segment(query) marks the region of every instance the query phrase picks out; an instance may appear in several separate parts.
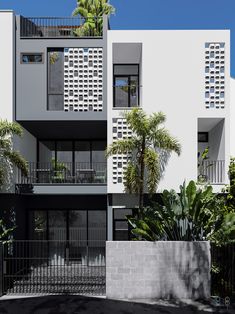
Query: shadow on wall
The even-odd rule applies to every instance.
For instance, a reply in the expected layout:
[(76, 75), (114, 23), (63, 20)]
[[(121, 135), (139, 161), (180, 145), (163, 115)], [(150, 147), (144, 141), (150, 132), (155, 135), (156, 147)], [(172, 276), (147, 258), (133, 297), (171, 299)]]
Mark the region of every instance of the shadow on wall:
[[(208, 254), (208, 245), (201, 245), (201, 242), (183, 242), (184, 249), (183, 255), (181, 246), (174, 245), (174, 242), (171, 242), (171, 260), (168, 255), (170, 251), (162, 250), (163, 258), (166, 264), (170, 263), (169, 268), (169, 272), (163, 273), (160, 272), (161, 291), (165, 292), (164, 298), (171, 299), (177, 299), (182, 297), (186, 299), (190, 298), (195, 300), (208, 298), (209, 299), (211, 295), (210, 290), (211, 283), (210, 276), (210, 254)], [(173, 283), (178, 282), (178, 287)]]

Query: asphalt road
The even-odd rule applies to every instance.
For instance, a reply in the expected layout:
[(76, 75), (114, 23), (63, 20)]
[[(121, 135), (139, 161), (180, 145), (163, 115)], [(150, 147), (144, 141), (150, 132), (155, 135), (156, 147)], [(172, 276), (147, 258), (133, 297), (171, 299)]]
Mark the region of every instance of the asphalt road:
[(200, 314), (207, 313), (235, 313), (235, 310), (229, 310), (228, 312), (224, 309), (213, 309), (207, 306), (198, 304), (180, 304), (165, 302), (154, 304), (148, 304), (144, 303), (109, 300), (103, 298), (99, 298), (76, 296), (57, 295), (59, 296), (48, 296), (28, 297), (0, 298), (0, 314), (74, 314), (78, 313), (85, 314), (141, 314), (159, 313), (160, 314), (185, 314), (196, 313)]

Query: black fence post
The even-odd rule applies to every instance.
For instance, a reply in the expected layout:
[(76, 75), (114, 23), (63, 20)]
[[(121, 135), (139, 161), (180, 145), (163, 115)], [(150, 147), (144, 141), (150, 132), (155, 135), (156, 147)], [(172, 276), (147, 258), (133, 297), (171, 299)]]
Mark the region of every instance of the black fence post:
[(3, 274), (4, 274), (3, 267), (3, 262), (4, 264), (3, 257), (3, 244), (0, 240), (0, 298), (3, 294), (3, 283), (4, 279)]

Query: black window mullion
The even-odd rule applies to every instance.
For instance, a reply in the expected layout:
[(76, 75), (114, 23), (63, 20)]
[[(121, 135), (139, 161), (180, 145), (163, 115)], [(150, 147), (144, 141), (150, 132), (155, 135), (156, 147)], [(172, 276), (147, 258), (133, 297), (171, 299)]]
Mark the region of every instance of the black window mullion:
[(55, 171), (57, 168), (57, 141), (54, 141), (55, 149)]
[(72, 175), (74, 179), (75, 177), (75, 142), (73, 139), (72, 144), (72, 166), (71, 171), (72, 169)]
[(92, 141), (90, 141), (90, 168), (91, 170), (93, 165), (92, 154), (92, 150), (93, 148)]

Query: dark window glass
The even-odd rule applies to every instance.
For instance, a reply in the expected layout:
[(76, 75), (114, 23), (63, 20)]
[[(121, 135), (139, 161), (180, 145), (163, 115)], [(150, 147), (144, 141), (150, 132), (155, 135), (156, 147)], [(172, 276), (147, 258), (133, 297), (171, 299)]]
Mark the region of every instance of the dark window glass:
[(139, 105), (139, 80), (138, 65), (114, 65), (114, 107), (135, 107)]
[(45, 211), (30, 211), (29, 214), (29, 225), (30, 227), (29, 232), (29, 236), (31, 240), (46, 240), (47, 238), (47, 212)]
[(115, 107), (128, 107), (129, 99), (129, 88), (128, 84), (129, 82), (128, 77), (115, 77)]
[(49, 49), (48, 52), (48, 110), (56, 110), (60, 111), (64, 110), (64, 54), (63, 49)]
[(76, 141), (75, 144), (75, 160), (76, 164), (81, 164), (78, 166), (87, 165), (88, 169), (90, 167), (91, 155), (91, 146), (89, 141)]
[(198, 135), (198, 142), (208, 142), (208, 132), (199, 132)]
[(132, 209), (114, 209), (114, 213), (113, 222), (114, 220), (113, 229), (113, 235), (114, 239), (112, 240), (121, 241), (126, 241), (130, 240), (130, 232), (126, 216), (128, 215), (132, 215)]
[(55, 141), (42, 141), (40, 142), (39, 143), (39, 162), (42, 163), (50, 163), (55, 157)]
[(58, 141), (57, 144), (57, 162), (71, 163), (72, 162), (73, 148), (72, 141)]
[(21, 62), (24, 63), (43, 63), (43, 54), (41, 53), (33, 54), (35, 53), (31, 53), (27, 54), (22, 54), (21, 57)]

